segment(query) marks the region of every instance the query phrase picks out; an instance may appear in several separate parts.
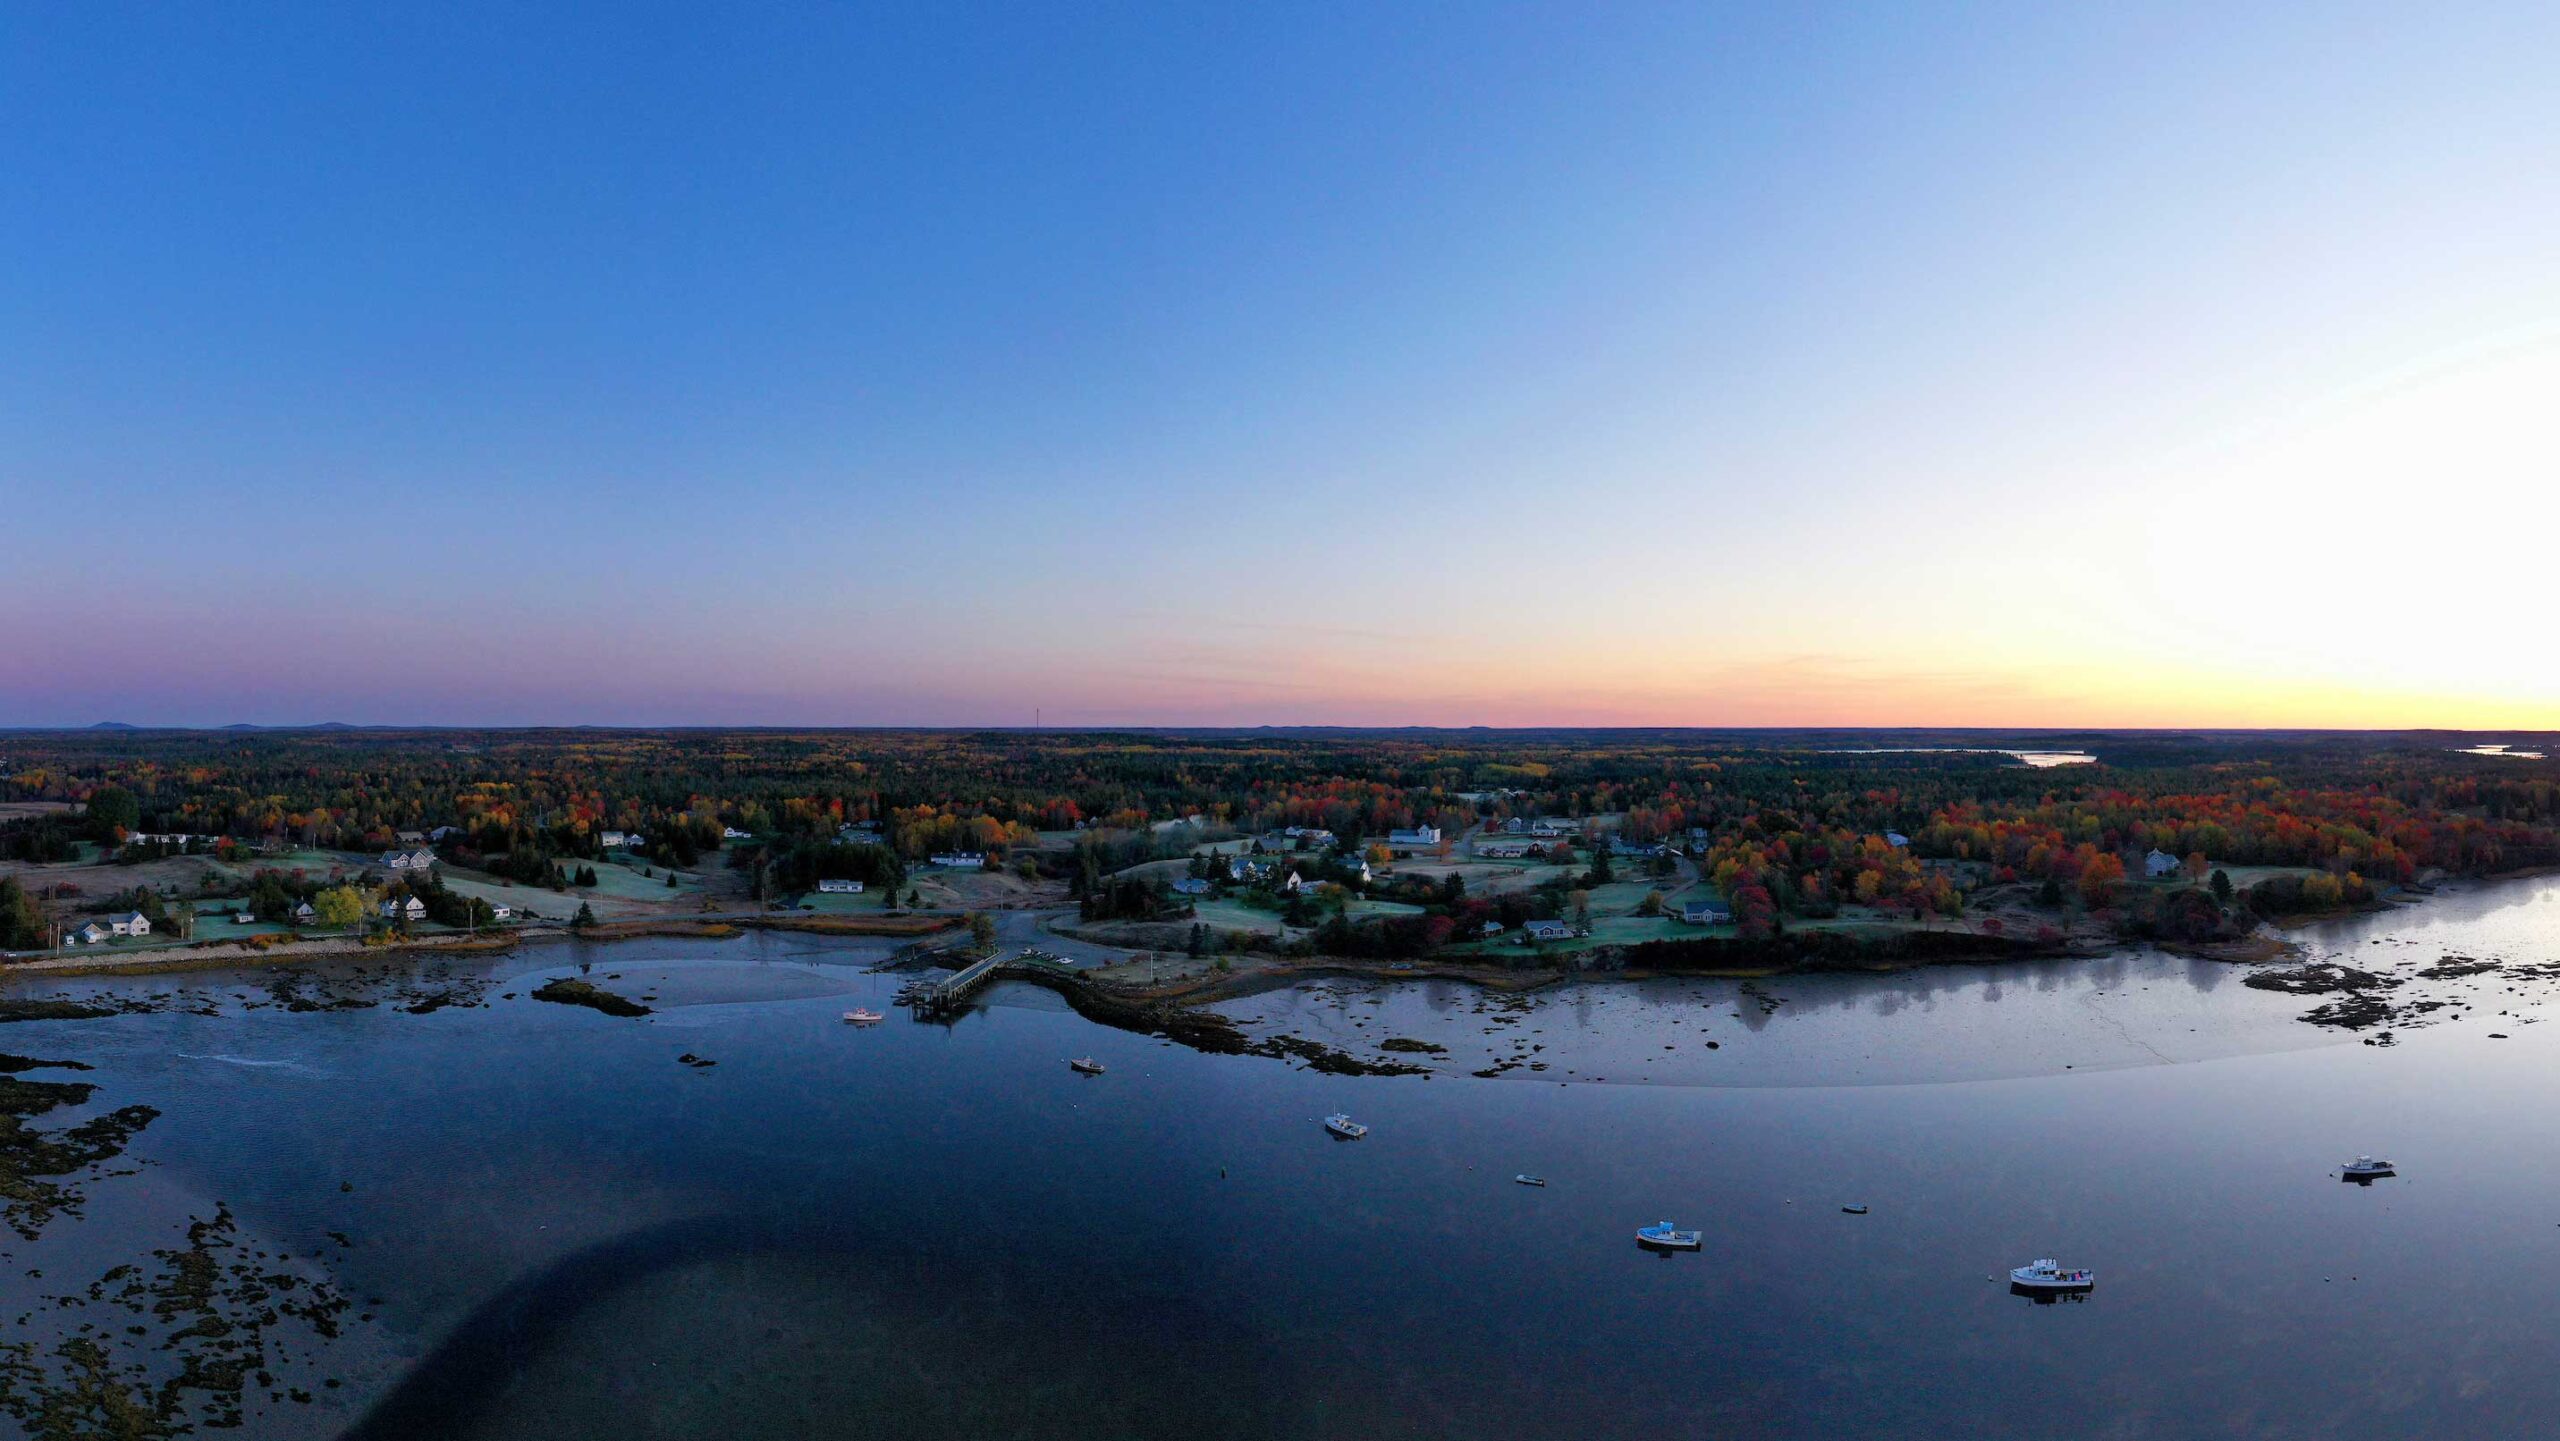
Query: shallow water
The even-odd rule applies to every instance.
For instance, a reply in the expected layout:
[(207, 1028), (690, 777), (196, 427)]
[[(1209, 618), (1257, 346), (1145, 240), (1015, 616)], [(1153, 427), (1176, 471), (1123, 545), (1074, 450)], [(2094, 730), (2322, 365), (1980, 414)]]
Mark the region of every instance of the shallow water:
[[(877, 951), (774, 936), (539, 949), (474, 970), (486, 1005), (285, 1011), (272, 977), (164, 976), (49, 989), (188, 1002), (194, 1009), (5, 1027), (5, 1050), (92, 1062), (100, 1109), (142, 1100), (166, 1112), (133, 1146), (142, 1171), (97, 1181), (88, 1213), (11, 1247), (0, 1296), (13, 1319), (224, 1201), (250, 1236), (380, 1305), (279, 1368), (315, 1399), (253, 1404), (245, 1434), (477, 1437), (1054, 1436), (2004, 1435), (2071, 1434), (2531, 1435), (2560, 1400), (2547, 1346), (2560, 1241), (2560, 1160), (2540, 1140), (2560, 1090), (2560, 1033), (2536, 1024), (2550, 984), (2487, 974), (2436, 988), (2461, 1001), (2382, 1047), (2295, 1021), (2308, 1001), (2240, 986), (2241, 969), (2135, 952), (2101, 962), (1716, 985), (1582, 986), (1521, 1008), (1457, 987), (1312, 986), (1228, 1008), (1360, 1051), (1393, 1034), (1448, 1046), (1431, 1077), (1328, 1077), (1266, 1058), (1206, 1056), (1083, 1022), (1044, 991), (1008, 987), (956, 1025), (843, 1026), (847, 1004), (886, 1005), (895, 983), (857, 968)], [(2309, 947), (2368, 968), (2418, 968), (2449, 952), (2531, 964), (2560, 959), (2560, 883), (2485, 886), (2302, 934)], [(2100, 1272), (2086, 1303), (2032, 1305), (1990, 1278), (2041, 1254)], [(528, 1000), (526, 990), (585, 961), (590, 979), (662, 1007), (638, 1021)], [(1632, 1230), (1662, 1217), (1706, 1230), (1700, 1255), (1642, 1254)], [(2342, 1186), (2333, 1167), (2361, 1150), (2394, 1157), (2403, 1180)], [(1316, 1118), (1345, 1108), (1374, 1128), (1358, 1143), (1324, 1137)], [(1469, 1076), (1529, 1043), (1548, 1070)], [(1091, 1053), (1110, 1073), (1080, 1079), (1063, 1059)]]

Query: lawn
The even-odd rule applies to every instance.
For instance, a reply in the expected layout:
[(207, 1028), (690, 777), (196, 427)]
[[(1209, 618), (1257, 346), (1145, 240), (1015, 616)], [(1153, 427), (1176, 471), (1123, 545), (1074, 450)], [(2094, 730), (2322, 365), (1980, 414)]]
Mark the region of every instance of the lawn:
[(1251, 932), (1268, 935), (1282, 928), (1281, 918), (1277, 913), (1256, 909), (1234, 899), (1198, 898), (1195, 903), (1197, 921), (1214, 929)]
[(1364, 898), (1353, 898), (1345, 901), (1343, 911), (1347, 918), (1358, 921), (1393, 916), (1419, 915), (1425, 908), (1416, 904)]
[(656, 875), (642, 875), (641, 863), (617, 862), (594, 864), (598, 884), (591, 888), (572, 887), (573, 891), (590, 889), (595, 896), (622, 900), (671, 902), (692, 894), (699, 894), (702, 888), (697, 879), (689, 873), (677, 872), (678, 882), (673, 888), (666, 884), (667, 869), (651, 865)]
[(860, 893), (824, 893), (812, 890), (799, 897), (799, 905), (815, 914), (836, 915), (876, 914), (885, 908), (883, 893), (876, 887)]
[(239, 911), (240, 903), (235, 901), (196, 900), (193, 904), (195, 923), (193, 940), (208, 941), (242, 939), (259, 935), (283, 935), (291, 933), (291, 927), (282, 924), (254, 921), (246, 925), (234, 923), (233, 917)]

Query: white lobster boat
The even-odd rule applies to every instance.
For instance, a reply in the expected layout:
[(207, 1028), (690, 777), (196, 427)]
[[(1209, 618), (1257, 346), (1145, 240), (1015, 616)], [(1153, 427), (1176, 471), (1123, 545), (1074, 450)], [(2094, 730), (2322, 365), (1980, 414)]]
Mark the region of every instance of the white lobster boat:
[(1070, 1059), (1068, 1063), (1073, 1070), (1081, 1074), (1095, 1076), (1104, 1074), (1105, 1066), (1091, 1057)]
[(1351, 1119), (1347, 1113), (1336, 1113), (1325, 1118), (1323, 1124), (1330, 1133), (1345, 1139), (1359, 1139), (1368, 1133), (1368, 1127)]
[(843, 1013), (843, 1021), (848, 1024), (863, 1025), (876, 1024), (885, 1019), (884, 1014), (865, 1008), (858, 1007)]
[(2094, 1289), (2094, 1272), (2086, 1269), (2063, 1269), (2053, 1258), (2040, 1258), (2029, 1265), (2013, 1269), (2011, 1275), (2013, 1286), (2027, 1291), (2052, 1293), (2085, 1292)]
[(1668, 1219), (1651, 1226), (1640, 1228), (1636, 1234), (1639, 1244), (1651, 1248), (1667, 1250), (1699, 1250), (1702, 1246), (1702, 1235), (1701, 1231), (1677, 1229)]
[(2347, 1163), (2340, 1168), (2342, 1177), (2349, 1180), (2368, 1180), (2394, 1176), (2396, 1172), (2392, 1162), (2367, 1155), (2360, 1155), (2354, 1161)]

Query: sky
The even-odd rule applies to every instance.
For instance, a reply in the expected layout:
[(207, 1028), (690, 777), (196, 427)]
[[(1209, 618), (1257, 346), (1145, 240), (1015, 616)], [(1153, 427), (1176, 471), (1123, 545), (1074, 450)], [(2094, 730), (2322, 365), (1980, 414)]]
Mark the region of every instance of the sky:
[(2542, 4), (1748, 6), (1603, 4), (282, 6), (0, 5), (0, 725), (261, 723), (959, 725), (1231, 724), (2560, 727), (2560, 665), (2547, 642), (2560, 487), (2560, 11)]

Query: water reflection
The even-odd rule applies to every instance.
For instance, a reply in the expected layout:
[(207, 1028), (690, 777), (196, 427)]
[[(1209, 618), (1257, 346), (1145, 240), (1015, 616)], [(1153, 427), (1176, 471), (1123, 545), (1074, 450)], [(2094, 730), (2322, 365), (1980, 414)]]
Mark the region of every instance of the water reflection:
[(2011, 1296), (2026, 1299), (2037, 1305), (2046, 1306), (2061, 1304), (2083, 1304), (2090, 1300), (2093, 1293), (2089, 1291), (2061, 1291), (2030, 1287), (2013, 1281), (2009, 1288)]

